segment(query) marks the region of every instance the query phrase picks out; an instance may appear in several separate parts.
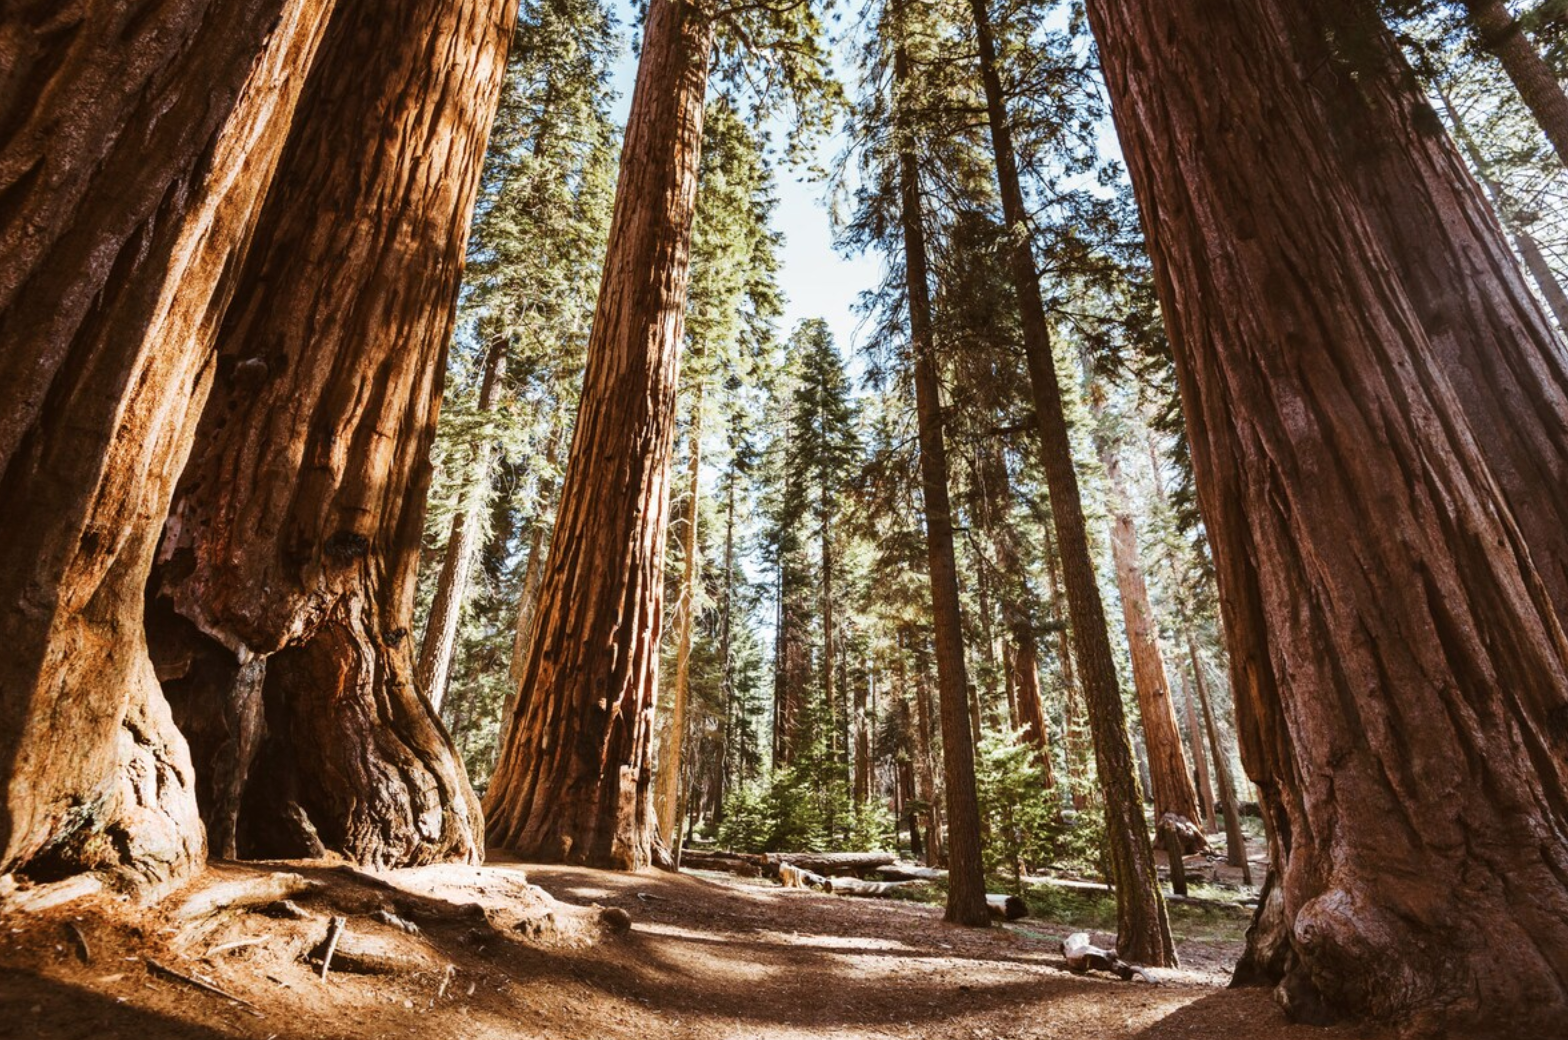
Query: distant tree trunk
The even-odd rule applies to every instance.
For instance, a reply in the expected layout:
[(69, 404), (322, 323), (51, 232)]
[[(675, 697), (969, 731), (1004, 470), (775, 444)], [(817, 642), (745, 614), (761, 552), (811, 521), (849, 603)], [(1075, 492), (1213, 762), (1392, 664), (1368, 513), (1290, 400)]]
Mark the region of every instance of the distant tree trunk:
[(1203, 749), (1203, 732), (1200, 725), (1195, 696), (1191, 688), (1184, 681), (1183, 688), (1185, 713), (1189, 739), (1189, 747), (1195, 766), (1197, 778), (1197, 786), (1205, 830), (1209, 833), (1215, 833), (1218, 828), (1215, 806), (1215, 798), (1206, 756)]
[(1146, 582), (1138, 556), (1137, 535), (1117, 449), (1102, 440), (1098, 447), (1111, 489), (1111, 542), (1113, 561), (1138, 700), (1157, 821), (1169, 812), (1194, 824), (1202, 822), (1196, 794), (1182, 751), (1182, 744)]
[(689, 0), (651, 5), (623, 150), (605, 269), (589, 343), (587, 370), (517, 716), (488, 797), (490, 842), (530, 858), (637, 870), (649, 862), (652, 835), (651, 770), (652, 715), (656, 696), (670, 461), (673, 445), (679, 347), (682, 339), (705, 94), (714, 27)]
[[(945, 920), (957, 924), (989, 928), (974, 766), (974, 753), (951, 514), (943, 416), (931, 318), (926, 253), (914, 139), (905, 135), (899, 146), (901, 215), (918, 421), (918, 435), (943, 745), (949, 884)], [(907, 55), (900, 44), (895, 57), (895, 91), (907, 80)]]
[(522, 681), (533, 636), (540, 589), (549, 547), (548, 536), (551, 527), (547, 521), (557, 506), (558, 483), (554, 471), (567, 430), (566, 417), (558, 415), (545, 451), (544, 459), (548, 475), (540, 480), (538, 495), (539, 514), (531, 524), (527, 559), (519, 591), (512, 649), (508, 671), (511, 689), (504, 705), (498, 733), (497, 761), (504, 756), (507, 742), (513, 730), (512, 723), (523, 691)]
[[(472, 487), (476, 485), (488, 491), (491, 485), (491, 465), (494, 452), (493, 441), (487, 436), (472, 450), (465, 487), (460, 490), (460, 504), (453, 518), (419, 656), (416, 674), (417, 687), (425, 692), (433, 711), (439, 713), (445, 696), (463, 605), (466, 598), (481, 528), (481, 502), (472, 501)], [(495, 338), (486, 349), (478, 406), (480, 416), (492, 414), (499, 398), (505, 367), (507, 344), (503, 338)]]
[(1568, 1027), (1568, 850), (1551, 836), (1568, 832), (1568, 648), (1561, 611), (1568, 482), (1551, 477), (1568, 466), (1564, 358), (1478, 195), (1391, 40), (1359, 3), (1095, 0), (1089, 8), (1129, 169), (1137, 191), (1186, 406), (1204, 521), (1212, 540), (1227, 631), (1243, 758), (1260, 787), (1282, 870), (1283, 925), (1292, 951), (1282, 998), (1295, 1015), (1333, 1011), (1514, 1035), (1548, 1035)]
[(666, 760), (659, 764), (656, 792), (659, 833), (673, 849), (679, 843), (675, 828), (681, 796), (681, 779), (690, 686), (690, 659), (692, 650), (696, 596), (700, 577), (698, 536), (703, 395), (703, 381), (697, 380), (694, 390), (689, 435), (690, 449), (687, 479), (689, 496), (683, 533), (683, 570), (678, 600), (674, 614), (677, 639), (675, 686), (672, 697)]
[(1031, 627), (1024, 622), (1014, 629), (1011, 659), (1012, 683), (1015, 689), (1024, 738), (1036, 748), (1039, 760), (1045, 772), (1045, 784), (1048, 789), (1055, 788), (1055, 779), (1053, 774), (1048, 724), (1044, 713), (1038, 677), (1038, 653), (1036, 640)]
[[(343, 0), (329, 25), (220, 334), (216, 381), (170, 511), (149, 591), (148, 631), (164, 687), (191, 742), (199, 773), (210, 769), (214, 785), (243, 788), (238, 853), (263, 857), (318, 854), (324, 846), (357, 861), (383, 866), (479, 857), (479, 808), (446, 732), (415, 687), (409, 630), (436, 412), (468, 227), (512, 18), (511, 5), (497, 0)], [(210, 725), (213, 704), (243, 712), (259, 690), (266, 726), (254, 764), (227, 752), (224, 727)], [(223, 667), (239, 672), (265, 668), (260, 682), (228, 680)]]
[(1481, 46), (1496, 57), (1562, 161), (1568, 165), (1568, 100), (1556, 75), (1502, 0), (1461, 0)]
[(0, 603), (0, 850), (0, 876), (17, 870), (39, 878), (99, 870), (144, 893), (158, 893), (199, 865), (205, 851), (191, 759), (156, 679), (143, 636), (143, 596), (158, 533), (210, 385), (215, 328), (263, 200), (331, 4), (284, 0), (185, 0), (157, 5), (97, 0), (64, 8), (46, 2), (8, 11), (0, 45), (0, 90), (7, 128), (0, 143), (0, 344)]
[(871, 720), (874, 716), (874, 709), (868, 717), (868, 700), (872, 695), (871, 683), (875, 681), (872, 674), (868, 669), (866, 682), (854, 682), (853, 723), (854, 753), (854, 770), (852, 788), (854, 802), (857, 807), (864, 806), (869, 798), (872, 781), (871, 740)]
[(1067, 596), (1079, 676), (1086, 701), (1105, 806), (1107, 850), (1118, 901), (1118, 952), (1124, 960), (1155, 966), (1174, 966), (1177, 960), (1157, 875), (1104, 614), (1090, 550), (1058, 377), (1031, 247), (1026, 213), (985, 0), (972, 0), (996, 168), (1007, 229), (1014, 240), (1010, 259), (1021, 319), (1025, 352), (1039, 430), (1041, 452)]
[(935, 780), (932, 715), (927, 668), (923, 661), (916, 670), (915, 684), (917, 715), (916, 765), (920, 799), (927, 804), (928, 823), (925, 842), (926, 864), (933, 867), (945, 867), (947, 863), (941, 813), (941, 801)]
[(1495, 179), (1490, 164), (1471, 134), (1459, 111), (1440, 84), (1436, 84), (1436, 89), (1454, 131), (1455, 140), (1467, 156), (1478, 178), (1492, 199), (1494, 209), (1499, 219), (1513, 236), (1520, 256), (1562, 331), (1568, 332), (1568, 295), (1547, 262), (1536, 240), (1531, 234), (1504, 186)]
[(1241, 827), (1239, 803), (1227, 760), (1226, 753), (1209, 699), (1201, 660), (1196, 649), (1196, 643), (1189, 640), (1188, 649), (1198, 696), (1219, 785), (1221, 801), (1224, 809), (1228, 865), (1242, 868), (1244, 884), (1253, 884), (1244, 833)]
[(1061, 589), (1058, 566), (1058, 554), (1049, 529), (1045, 531), (1047, 573), (1056, 628), (1055, 653), (1059, 666), (1063, 692), (1063, 723), (1062, 734), (1074, 810), (1082, 811), (1091, 800), (1087, 792), (1087, 757), (1080, 743), (1082, 712), (1080, 705), (1070, 643), (1070, 625), (1062, 622), (1060, 604), (1064, 596)]
[(737, 488), (739, 466), (735, 451), (735, 440), (732, 436), (730, 458), (725, 481), (725, 526), (720, 624), (719, 629), (720, 672), (724, 707), (723, 725), (719, 747), (720, 763), (716, 823), (722, 820), (725, 797), (734, 785), (734, 770), (737, 760), (744, 760), (744, 750), (734, 746), (739, 735), (738, 707), (734, 681), (733, 648)]

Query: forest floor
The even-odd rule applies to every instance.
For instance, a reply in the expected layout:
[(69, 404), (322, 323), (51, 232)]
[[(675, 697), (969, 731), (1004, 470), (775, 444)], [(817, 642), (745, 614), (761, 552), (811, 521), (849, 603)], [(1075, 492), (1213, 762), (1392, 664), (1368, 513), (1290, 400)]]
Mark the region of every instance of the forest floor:
[[(1266, 991), (1223, 989), (1245, 921), (1190, 912), (1173, 913), (1182, 968), (1154, 972), (1158, 984), (1068, 973), (1057, 944), (1082, 923), (1031, 918), (980, 932), (946, 925), (935, 907), (912, 901), (844, 898), (715, 876), (638, 874), (494, 863), (483, 868), (431, 867), (373, 875), (315, 864), (215, 865), (192, 891), (146, 912), (98, 896), (39, 914), (0, 920), (0, 1037), (290, 1040), (570, 1038), (589, 1040), (950, 1040), (1340, 1040), (1391, 1036), (1346, 1026), (1324, 1030), (1289, 1025)], [(309, 888), (282, 904), (270, 893), (222, 906), (224, 894), (271, 882), (278, 870)], [(339, 915), (347, 924), (326, 982), (312, 956)], [(1095, 942), (1110, 947), (1114, 936), (1096, 931)]]

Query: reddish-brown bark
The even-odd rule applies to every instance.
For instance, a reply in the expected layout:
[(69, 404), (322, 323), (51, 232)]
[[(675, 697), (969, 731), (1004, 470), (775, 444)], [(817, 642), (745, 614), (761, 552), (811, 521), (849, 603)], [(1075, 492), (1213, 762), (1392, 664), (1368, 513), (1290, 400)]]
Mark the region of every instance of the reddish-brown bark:
[(696, 600), (700, 574), (698, 528), (700, 513), (701, 436), (704, 383), (699, 379), (694, 390), (690, 425), (688, 433), (690, 448), (687, 472), (687, 501), (682, 534), (683, 570), (674, 619), (676, 627), (676, 670), (665, 756), (659, 764), (656, 793), (659, 835), (673, 849), (679, 845), (676, 829), (682, 782), (682, 764), (686, 739), (688, 702), (690, 693), (690, 664), (696, 615)]
[[(246, 855), (305, 854), (327, 848), (378, 866), (479, 856), (479, 809), (449, 739), (415, 685), (409, 628), (436, 409), (467, 230), (514, 10), (506, 0), (342, 0), (331, 20), (219, 338), (216, 383), (172, 506), (151, 591), (158, 612), (148, 619), (164, 681), (213, 789), (242, 789), (235, 850)], [(225, 717), (265, 716), (265, 735), (249, 761), (212, 720), (215, 704)], [(208, 797), (208, 821), (232, 830)]]
[(7, 647), (0, 668), (0, 874), (18, 870), (42, 877), (84, 870), (111, 871), (137, 887), (159, 889), (200, 863), (204, 848), (190, 759), (157, 683), (142, 634), (142, 596), (157, 535), (207, 391), (214, 326), (228, 288), (224, 275), (242, 256), (330, 4), (288, 0), (187, 0), (155, 6), (103, 0), (63, 7), (50, 1), (11, 5), (0, 53), (0, 343), (0, 546), (0, 633)]
[(487, 799), (491, 843), (537, 858), (636, 870), (649, 862), (652, 836), (651, 761), (652, 719), (657, 682), (670, 459), (673, 448), (678, 353), (682, 338), (706, 84), (714, 28), (689, 0), (651, 5), (623, 149), (605, 269), (590, 338), (586, 377), (517, 713)]
[(1096, 0), (1089, 9), (1146, 230), (1180, 377), (1205, 523), (1213, 541), (1245, 764), (1265, 796), (1291, 950), (1282, 997), (1295, 1014), (1329, 1010), (1443, 1026), (1549, 1033), (1568, 1023), (1568, 731), (1568, 645), (1561, 622), (1565, 525), (1563, 354), (1522, 282), (1496, 226), (1388, 36), (1343, 0), (1221, 2)]

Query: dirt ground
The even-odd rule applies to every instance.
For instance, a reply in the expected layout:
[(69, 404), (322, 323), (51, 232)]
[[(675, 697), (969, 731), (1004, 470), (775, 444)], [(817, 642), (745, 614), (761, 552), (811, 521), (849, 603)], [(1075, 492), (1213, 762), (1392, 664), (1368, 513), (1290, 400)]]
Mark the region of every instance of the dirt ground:
[[(934, 907), (903, 901), (859, 900), (724, 879), (655, 873), (636, 875), (499, 863), (482, 868), (436, 867), (376, 875), (303, 864), (214, 867), (203, 884), (247, 882), (274, 870), (293, 871), (317, 886), (284, 906), (232, 908), (182, 921), (172, 899), (151, 916), (99, 897), (25, 919), (0, 920), (0, 1037), (297, 1040), (554, 1038), (558, 1040), (815, 1040), (819, 1038), (1013, 1040), (1340, 1040), (1389, 1036), (1368, 1030), (1291, 1027), (1264, 991), (1221, 988), (1238, 948), (1234, 942), (1189, 941), (1181, 945), (1182, 969), (1158, 972), (1158, 985), (1071, 975), (1056, 948), (1069, 927), (1032, 918), (983, 932), (947, 926)], [(347, 920), (338, 966), (323, 983), (311, 958), (335, 915)], [(238, 1001), (198, 987), (209, 984)]]

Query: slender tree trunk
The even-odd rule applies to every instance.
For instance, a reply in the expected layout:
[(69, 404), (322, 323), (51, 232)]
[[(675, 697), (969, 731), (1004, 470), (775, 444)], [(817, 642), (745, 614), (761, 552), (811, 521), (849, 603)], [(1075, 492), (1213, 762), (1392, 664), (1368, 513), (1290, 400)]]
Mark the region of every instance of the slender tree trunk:
[(1157, 822), (1169, 813), (1197, 825), (1202, 819), (1196, 794), (1182, 751), (1182, 743), (1146, 582), (1138, 557), (1137, 536), (1118, 452), (1101, 438), (1097, 438), (1112, 495), (1111, 548), (1140, 712)]
[(698, 528), (700, 488), (703, 383), (699, 378), (694, 388), (690, 429), (690, 451), (687, 476), (689, 493), (683, 538), (683, 570), (675, 617), (677, 636), (675, 687), (672, 697), (666, 760), (659, 765), (656, 798), (660, 834), (673, 849), (679, 844), (675, 829), (681, 797), (681, 779), (690, 686), (690, 661), (692, 649), (697, 588), (700, 577)]
[(0, 214), (0, 487), (0, 634), (8, 650), (0, 662), (0, 876), (19, 869), (40, 878), (94, 870), (146, 896), (161, 892), (200, 865), (205, 850), (191, 757), (158, 684), (143, 635), (143, 597), (158, 532), (210, 386), (215, 329), (246, 248), (331, 6), (287, 0), (186, 0), (155, 8), (102, 0), (63, 11), (48, 2), (7, 13), (8, 29), (0, 43), (0, 91), (7, 129), (0, 147), (0, 178), (7, 186)]
[(1224, 808), (1228, 864), (1242, 869), (1244, 884), (1253, 884), (1244, 833), (1241, 827), (1239, 803), (1231, 776), (1226, 754), (1208, 695), (1207, 684), (1195, 642), (1189, 640), (1188, 651), (1193, 670), (1194, 680), (1219, 784), (1221, 800)]
[[(969, 702), (953, 536), (943, 418), (931, 318), (926, 254), (914, 140), (904, 137), (899, 148), (901, 213), (919, 431), (919, 447), (943, 744), (949, 886), (945, 919), (956, 924), (987, 927), (990, 922), (984, 879)], [(907, 81), (908, 58), (900, 45), (895, 58), (895, 91)]]
[(738, 735), (738, 708), (735, 690), (732, 648), (734, 612), (735, 574), (735, 546), (738, 464), (734, 453), (735, 441), (731, 439), (732, 452), (726, 477), (723, 581), (719, 635), (720, 653), (720, 670), (724, 708), (724, 718), (719, 750), (720, 758), (720, 785), (716, 800), (718, 811), (716, 822), (722, 818), (725, 798), (734, 783), (733, 772), (737, 757), (743, 757), (744, 751), (733, 746)]
[(854, 682), (853, 727), (854, 755), (854, 770), (852, 788), (854, 802), (857, 807), (863, 807), (869, 799), (872, 782), (871, 741), (871, 721), (875, 716), (874, 706), (868, 716), (868, 700), (872, 700), (874, 695), (871, 685), (874, 681), (873, 674), (868, 668), (866, 682)]
[(1536, 241), (1519, 217), (1516, 206), (1503, 185), (1496, 180), (1489, 163), (1470, 133), (1457, 108), (1441, 85), (1437, 84), (1436, 89), (1453, 130), (1456, 142), (1467, 156), (1476, 175), (1491, 197), (1496, 215), (1513, 236), (1519, 254), (1561, 330), (1568, 332), (1568, 295), (1547, 262)]
[(491, 842), (529, 857), (634, 870), (648, 864), (652, 837), (651, 766), (652, 715), (656, 696), (670, 459), (673, 444), (678, 355), (682, 337), (706, 84), (714, 28), (688, 0), (651, 5), (625, 139), (605, 269), (589, 344), (587, 372), (526, 671), (522, 703), (488, 796)]
[[(149, 636), (175, 712), (198, 724), (211, 703), (243, 705), (248, 691), (260, 689), (267, 725), (254, 764), (230, 759), (209, 727), (190, 729), (198, 770), (244, 788), (237, 847), (242, 856), (309, 855), (327, 847), (357, 861), (383, 866), (479, 856), (479, 809), (448, 736), (415, 687), (409, 630), (436, 411), (468, 226), (512, 19), (511, 5), (497, 0), (343, 0), (328, 27), (220, 334), (216, 381), (172, 505), (150, 590)], [(244, 671), (265, 659), (261, 682), (233, 681), (186, 664), (226, 655)]]
[(915, 686), (917, 714), (917, 776), (921, 800), (927, 804), (928, 823), (925, 842), (926, 864), (933, 867), (944, 867), (947, 863), (943, 833), (941, 802), (935, 779), (932, 714), (927, 668), (923, 660), (917, 668)]
[(1078, 672), (1087, 706), (1105, 808), (1107, 852), (1118, 897), (1118, 953), (1126, 960), (1157, 966), (1174, 966), (1177, 962), (1157, 875), (1104, 614), (1090, 550), (1056, 367), (1032, 253), (1025, 210), (985, 0), (972, 0), (996, 168), (1007, 228), (1014, 241), (1010, 259), (1023, 329), (1024, 346), (1040, 435), (1040, 445), (1069, 607)]
[(1560, 615), (1568, 483), (1549, 477), (1566, 465), (1563, 356), (1488, 213), (1390, 39), (1355, 3), (1095, 0), (1089, 8), (1147, 235), (1186, 404), (1204, 519), (1213, 544), (1227, 630), (1243, 758), (1261, 788), (1278, 861), (1292, 960), (1281, 995), (1296, 1015), (1330, 1011), (1541, 1036), (1568, 1026), (1568, 854), (1553, 836), (1568, 832), (1568, 759), (1559, 720), (1568, 715), (1568, 650)]
[(1063, 739), (1074, 810), (1082, 811), (1091, 800), (1087, 791), (1087, 756), (1080, 743), (1082, 715), (1070, 642), (1070, 625), (1062, 621), (1059, 605), (1064, 598), (1059, 576), (1058, 555), (1051, 531), (1045, 530), (1047, 573), (1056, 626), (1056, 658), (1059, 664), (1063, 691)]
[(1568, 165), (1568, 100), (1556, 75), (1502, 0), (1461, 0), (1481, 46), (1496, 57), (1562, 161)]
[[(463, 500), (453, 517), (434, 596), (420, 650), (416, 674), (417, 687), (425, 692), (433, 711), (439, 713), (446, 693), (463, 605), (466, 598), (480, 534), (481, 501), (473, 501), (472, 488), (477, 486), (489, 491), (494, 444), (488, 436), (475, 446), (468, 467), (468, 486), (460, 491)], [(495, 410), (504, 376), (507, 342), (499, 337), (491, 342), (486, 352), (478, 404), (479, 415), (488, 415)]]
[(1186, 720), (1189, 738), (1189, 747), (1196, 769), (1198, 791), (1205, 830), (1209, 833), (1217, 833), (1218, 826), (1215, 809), (1214, 791), (1211, 781), (1207, 760), (1203, 748), (1203, 737), (1193, 690), (1184, 682), (1183, 689)]

